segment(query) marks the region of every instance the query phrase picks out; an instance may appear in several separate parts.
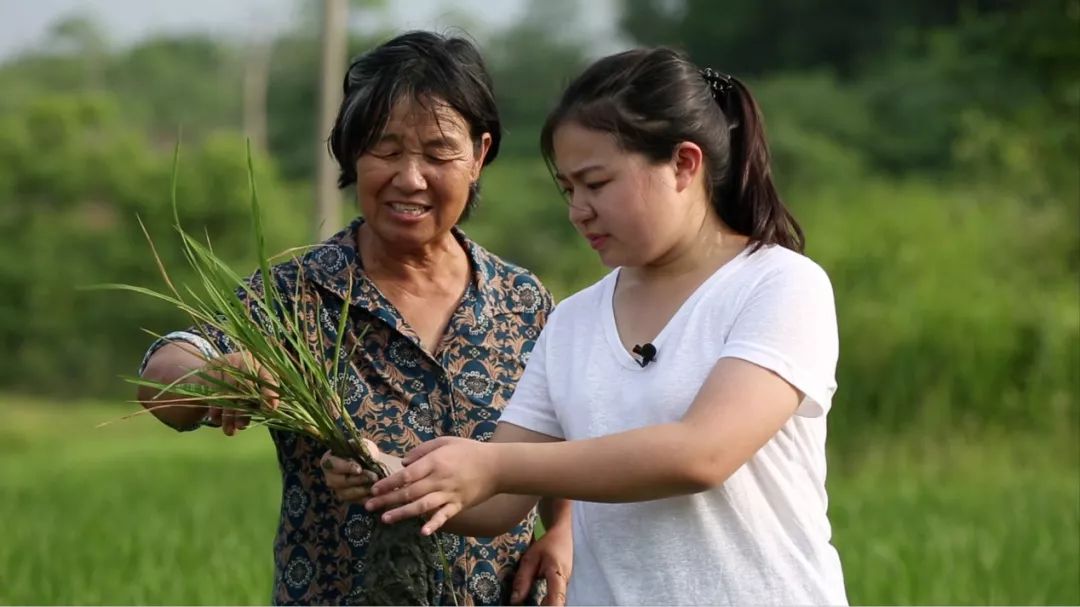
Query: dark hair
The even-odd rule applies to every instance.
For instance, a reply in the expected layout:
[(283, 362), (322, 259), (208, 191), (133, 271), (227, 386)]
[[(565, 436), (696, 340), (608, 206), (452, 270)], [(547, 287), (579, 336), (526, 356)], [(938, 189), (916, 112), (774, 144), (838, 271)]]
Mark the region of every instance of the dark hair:
[[(491, 145), (484, 160), (485, 166), (496, 158), (501, 140), (501, 126), (490, 78), (478, 49), (469, 41), (459, 37), (449, 37), (425, 31), (413, 31), (398, 36), (366, 52), (353, 60), (344, 78), (344, 97), (329, 139), (329, 149), (341, 168), (337, 185), (343, 188), (356, 182), (356, 160), (373, 146), (386, 127), (394, 104), (403, 98), (423, 103), (435, 100), (444, 102), (460, 114), (468, 124), (473, 141), (478, 144), (483, 133), (491, 133)], [(479, 188), (470, 188), (466, 216), (475, 204)]]
[(556, 128), (568, 120), (614, 136), (622, 149), (642, 154), (653, 162), (670, 161), (678, 144), (689, 141), (703, 148), (707, 171), (706, 187), (713, 208), (726, 224), (755, 243), (755, 248), (774, 243), (802, 253), (806, 242), (802, 230), (781, 200), (772, 180), (761, 113), (748, 88), (737, 79), (700, 69), (678, 51), (663, 47), (625, 51), (596, 61), (571, 83), (544, 124), (541, 135), (541, 148), (549, 167), (554, 167), (553, 135)]

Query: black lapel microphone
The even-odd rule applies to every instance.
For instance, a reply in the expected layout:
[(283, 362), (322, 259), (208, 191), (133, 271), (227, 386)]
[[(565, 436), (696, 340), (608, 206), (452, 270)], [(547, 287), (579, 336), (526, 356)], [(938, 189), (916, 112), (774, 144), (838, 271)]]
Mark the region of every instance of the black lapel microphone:
[(646, 343), (642, 345), (635, 345), (632, 349), (632, 353), (640, 357), (639, 365), (643, 368), (656, 359), (657, 349), (652, 343)]

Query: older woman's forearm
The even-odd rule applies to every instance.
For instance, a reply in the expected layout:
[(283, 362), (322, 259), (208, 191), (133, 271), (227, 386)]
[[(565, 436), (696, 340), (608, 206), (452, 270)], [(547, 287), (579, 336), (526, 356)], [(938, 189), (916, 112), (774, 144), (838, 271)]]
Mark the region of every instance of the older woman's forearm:
[[(205, 365), (205, 359), (194, 346), (180, 341), (164, 345), (152, 355), (141, 375), (145, 379), (164, 384), (170, 384)], [(185, 403), (168, 404), (170, 401), (181, 397), (167, 393), (162, 393), (158, 389), (147, 386), (139, 386), (136, 399), (163, 423), (177, 429), (189, 428), (198, 424), (206, 414), (206, 407)]]
[(564, 527), (569, 528), (571, 523), (571, 501), (566, 499), (550, 498), (545, 498), (540, 499), (538, 510), (542, 522), (546, 530), (550, 530)]
[(475, 537), (492, 537), (504, 534), (523, 521), (539, 500), (536, 496), (500, 494), (459, 513), (449, 520), (442, 528), (446, 531), (459, 535)]

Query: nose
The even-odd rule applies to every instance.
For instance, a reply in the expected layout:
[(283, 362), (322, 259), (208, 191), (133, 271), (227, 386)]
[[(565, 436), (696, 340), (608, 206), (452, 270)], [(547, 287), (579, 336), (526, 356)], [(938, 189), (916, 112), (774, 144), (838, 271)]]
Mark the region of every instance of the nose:
[(411, 154), (403, 154), (396, 168), (392, 184), (400, 190), (406, 192), (413, 192), (426, 189), (427, 185), (425, 176), (423, 174), (422, 168), (420, 160)]
[(596, 214), (592, 206), (579, 197), (572, 197), (568, 202), (568, 208), (569, 218), (571, 222), (577, 225), (583, 225), (588, 221), (594, 218)]

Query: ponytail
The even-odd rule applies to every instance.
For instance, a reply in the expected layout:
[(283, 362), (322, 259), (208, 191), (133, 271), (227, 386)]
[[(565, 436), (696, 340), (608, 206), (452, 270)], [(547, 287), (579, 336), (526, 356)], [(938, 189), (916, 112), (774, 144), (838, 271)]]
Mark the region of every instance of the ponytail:
[[(709, 85), (728, 122), (730, 133), (729, 167), (725, 187), (714, 193), (712, 199), (713, 207), (727, 225), (750, 238), (756, 249), (766, 244), (777, 244), (802, 254), (805, 248), (805, 236), (802, 229), (783, 203), (772, 179), (770, 158), (761, 111), (748, 88), (737, 78), (718, 74), (707, 67), (702, 73)], [(714, 84), (716, 77), (726, 80), (727, 86)]]

